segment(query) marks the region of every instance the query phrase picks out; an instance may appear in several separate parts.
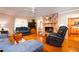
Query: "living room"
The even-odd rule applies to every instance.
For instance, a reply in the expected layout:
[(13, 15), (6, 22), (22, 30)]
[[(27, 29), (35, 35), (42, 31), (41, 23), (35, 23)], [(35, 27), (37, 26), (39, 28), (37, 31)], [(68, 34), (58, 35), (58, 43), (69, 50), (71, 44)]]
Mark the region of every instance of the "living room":
[[(0, 34), (1, 32), (0, 40), (3, 38), (5, 41), (6, 43), (6, 39), (3, 37), (7, 37), (8, 41), (10, 41), (10, 45), (5, 46), (5, 45), (6, 44), (0, 46), (0, 50), (4, 52), (32, 52), (36, 51), (39, 52), (39, 51), (44, 52), (78, 52), (79, 50), (78, 43), (79, 39), (78, 34), (79, 16), (78, 17), (79, 13), (79, 8), (77, 7), (0, 7)], [(57, 36), (59, 31), (62, 26), (63, 26), (63, 30), (60, 31), (60, 32), (64, 30), (64, 32), (60, 38)], [(57, 40), (61, 40), (60, 42)], [(0, 41), (1, 42), (3, 43), (4, 42)], [(3, 35), (6, 34), (8, 35)], [(62, 37), (63, 35), (63, 39)], [(5, 47), (7, 48), (4, 48)], [(26, 48), (23, 48), (24, 47)], [(1, 49), (2, 48), (4, 49)]]

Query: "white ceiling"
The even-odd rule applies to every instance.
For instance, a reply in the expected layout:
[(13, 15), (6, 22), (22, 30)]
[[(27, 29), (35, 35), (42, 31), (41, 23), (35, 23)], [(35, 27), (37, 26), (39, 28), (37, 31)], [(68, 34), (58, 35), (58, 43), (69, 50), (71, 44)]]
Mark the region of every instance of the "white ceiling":
[[(20, 16), (24, 17), (33, 16), (32, 7), (0, 7), (0, 13), (11, 15), (16, 16)], [(56, 13), (67, 11), (77, 9), (79, 9), (79, 7), (35, 7), (35, 16), (38, 17), (51, 14)]]

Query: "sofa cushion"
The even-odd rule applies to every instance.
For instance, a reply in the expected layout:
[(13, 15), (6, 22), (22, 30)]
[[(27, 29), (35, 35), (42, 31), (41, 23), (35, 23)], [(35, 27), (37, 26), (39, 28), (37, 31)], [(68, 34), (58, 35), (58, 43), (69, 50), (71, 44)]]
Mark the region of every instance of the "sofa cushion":
[[(6, 40), (6, 38), (8, 38), (8, 35), (7, 34), (2, 34), (0, 35), (0, 41)], [(8, 40), (8, 39), (7, 39)]]
[(21, 43), (11, 46), (5, 47), (3, 51), (6, 52), (29, 52), (38, 51), (42, 49), (43, 48), (43, 44), (40, 42), (33, 40), (28, 40), (30, 41), (22, 42)]

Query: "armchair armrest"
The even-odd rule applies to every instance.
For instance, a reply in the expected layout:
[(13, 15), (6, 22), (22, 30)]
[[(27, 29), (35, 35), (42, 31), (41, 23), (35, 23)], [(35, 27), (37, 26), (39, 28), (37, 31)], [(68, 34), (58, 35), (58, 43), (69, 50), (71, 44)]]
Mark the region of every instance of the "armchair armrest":
[(47, 36), (53, 36), (58, 34), (56, 33), (52, 33), (54, 32), (51, 33)]
[(59, 40), (57, 39), (61, 40), (62, 38), (54, 34), (55, 35), (49, 35), (55, 40)]

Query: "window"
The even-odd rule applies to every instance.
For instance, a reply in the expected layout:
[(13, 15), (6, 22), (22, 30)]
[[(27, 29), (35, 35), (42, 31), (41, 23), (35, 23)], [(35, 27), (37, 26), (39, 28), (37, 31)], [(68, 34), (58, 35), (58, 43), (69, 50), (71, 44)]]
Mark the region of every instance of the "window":
[(27, 19), (17, 18), (15, 20), (15, 25), (14, 29), (17, 27), (28, 27), (28, 23)]

